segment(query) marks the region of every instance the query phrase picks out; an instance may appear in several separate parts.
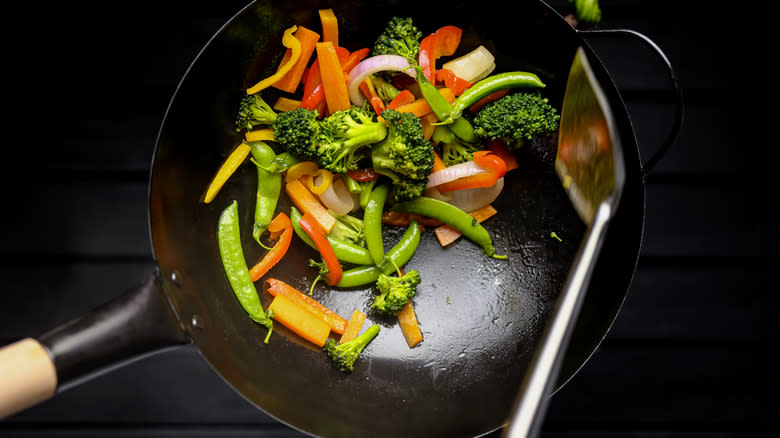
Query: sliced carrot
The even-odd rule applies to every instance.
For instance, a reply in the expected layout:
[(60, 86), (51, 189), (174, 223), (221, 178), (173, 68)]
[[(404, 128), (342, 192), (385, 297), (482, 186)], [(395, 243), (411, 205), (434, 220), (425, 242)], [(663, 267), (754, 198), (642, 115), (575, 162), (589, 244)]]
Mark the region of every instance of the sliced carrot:
[(345, 76), (336, 50), (334, 44), (329, 41), (316, 43), (317, 58), (319, 62), (319, 68), (322, 80), (322, 86), (327, 104), (328, 112), (332, 113), (350, 108), (351, 104), (349, 97)]
[(332, 9), (328, 8), (329, 9), (320, 9), (319, 14), (321, 22), (323, 37), (323, 41), (332, 42), (334, 46), (338, 46), (339, 38), (338, 25), (338, 21)]
[(347, 320), (308, 295), (299, 291), (292, 286), (282, 281), (275, 278), (268, 278), (264, 283), (264, 289), (271, 295), (275, 297), (279, 296), (283, 296), (326, 323), (332, 331), (338, 334), (344, 334), (347, 326)]
[(251, 150), (250, 146), (242, 142), (231, 153), (223, 163), (207, 189), (203, 202), (206, 203), (210, 203), (215, 197), (229, 178), (243, 162), (249, 154)]
[(301, 106), (301, 101), (288, 98), (282, 96), (277, 99), (273, 106), (273, 110), (274, 109), (281, 112), (286, 112), (291, 111)]
[(360, 310), (356, 308), (353, 312), (350, 318), (347, 322), (344, 332), (340, 338), (339, 343), (343, 343), (348, 342), (352, 340), (358, 336), (363, 325), (367, 318), (366, 314)]
[(299, 179), (294, 179), (286, 182), (285, 187), (286, 192), (298, 209), (305, 213), (310, 213), (316, 220), (328, 234), (332, 230), (336, 222), (336, 220), (319, 201), (314, 196)]
[(496, 154), (505, 162), (506, 166), (506, 171), (510, 171), (519, 167), (519, 162), (518, 164), (517, 158), (513, 152), (509, 150), (503, 140), (499, 139), (494, 139), (488, 141), (487, 145), (489, 150)]
[(250, 270), (250, 275), (253, 281), (257, 281), (283, 258), (290, 246), (294, 230), (289, 217), (283, 212), (279, 212), (270, 223), (267, 228), (273, 239), (277, 240), (273, 248), (265, 254), (263, 258)]
[[(461, 232), (448, 225), (442, 225), (434, 229), (434, 232), (441, 246), (447, 246), (456, 240), (461, 236)], [(496, 214), (497, 210), (490, 204), (479, 209), (469, 213), (477, 222), (481, 223)]]
[(424, 340), (423, 338), (413, 306), (412, 302), (410, 301), (400, 310), (397, 316), (401, 330), (406, 340), (409, 347), (412, 348)]
[[(433, 112), (432, 110), (427, 102), (424, 98), (420, 98), (411, 103), (398, 107), (396, 111), (411, 113), (418, 117), (422, 117)], [(456, 97), (452, 91), (445, 87), (443, 87), (438, 89), (439, 93), (451, 104), (455, 101)]]
[(310, 313), (283, 295), (278, 295), (272, 301), (268, 307), (268, 311), (272, 312), (273, 319), (277, 321), (298, 335), (321, 348), (325, 345), (331, 330), (330, 326), (320, 319)]
[(409, 104), (415, 101), (415, 96), (410, 90), (406, 89), (407, 90), (402, 90), (399, 94), (388, 103), (387, 107), (391, 109), (396, 109), (401, 106)]
[[(303, 74), (315, 50), (315, 46), (320, 38), (319, 34), (302, 26), (298, 26), (298, 28), (294, 34), (301, 44), (300, 53), (298, 59), (288, 72), (272, 86), (283, 91), (290, 93), (294, 93), (300, 84)], [(279, 68), (282, 68), (288, 61), (292, 55), (292, 49), (288, 48), (283, 57)]]
[(263, 128), (265, 129), (260, 129), (246, 132), (245, 137), (246, 141), (250, 142), (255, 141), (274, 141), (275, 139), (273, 129), (267, 128)]

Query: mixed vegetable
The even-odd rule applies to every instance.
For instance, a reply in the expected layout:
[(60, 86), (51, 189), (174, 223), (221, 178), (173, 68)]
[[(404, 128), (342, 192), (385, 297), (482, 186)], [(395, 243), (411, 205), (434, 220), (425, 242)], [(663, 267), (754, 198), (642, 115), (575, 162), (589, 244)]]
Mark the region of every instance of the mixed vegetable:
[[(518, 168), (515, 151), (533, 137), (553, 134), (558, 128), (558, 112), (542, 94), (545, 84), (532, 72), (508, 71), (494, 74), (496, 58), (482, 45), (461, 56), (441, 62), (461, 51), (461, 29), (448, 24), (426, 35), (409, 17), (392, 17), (369, 46), (357, 48), (340, 46), (338, 18), (332, 9), (319, 10), (320, 32), (295, 25), (284, 32), (280, 44), (287, 49), (275, 73), (248, 88), (238, 107), (235, 127), (245, 137), (219, 168), (202, 202), (213, 202), (234, 171), (248, 160), (256, 166), (258, 183), (251, 234), (265, 254), (251, 267), (247, 265), (241, 245), (238, 200), (231, 200), (219, 219), (217, 236), (222, 264), (237, 298), (251, 319), (267, 328), (266, 343), (276, 321), (325, 351), (340, 371), (351, 372), (358, 357), (381, 329), (376, 323), (363, 330), (369, 315), (396, 317), (410, 349), (423, 341), (413, 303), (426, 272), (407, 268), (426, 229), (432, 227), (441, 246), (452, 245), (461, 235), (481, 248), (485, 256), (505, 260), (482, 223), (498, 213), (492, 204), (501, 193), (505, 174)], [(316, 251), (318, 257), (308, 262), (316, 277), (304, 292), (268, 274), (286, 255), (295, 237)], [(324, 282), (333, 290), (369, 285), (375, 294), (367, 309), (355, 309), (347, 320), (313, 298), (316, 285)], [(385, 227), (406, 227), (403, 234), (387, 252)], [(272, 301), (264, 311), (255, 283), (260, 281)], [(278, 211), (280, 197), (286, 195), (293, 204), (289, 212)], [(271, 94), (277, 97), (272, 106), (266, 100)]]

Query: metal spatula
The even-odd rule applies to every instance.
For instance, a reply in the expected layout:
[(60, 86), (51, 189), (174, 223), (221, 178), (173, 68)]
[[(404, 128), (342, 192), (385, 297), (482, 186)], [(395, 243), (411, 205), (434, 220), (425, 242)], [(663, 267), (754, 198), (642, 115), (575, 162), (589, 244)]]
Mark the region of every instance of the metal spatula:
[(505, 437), (522, 438), (536, 436), (543, 421), (548, 400), (553, 388), (594, 267), (610, 221), (617, 207), (625, 176), (625, 165), (611, 110), (603, 91), (597, 82), (584, 50), (580, 47), (577, 51), (569, 75), (561, 112), (558, 148), (555, 166), (564, 188), (578, 214), (587, 226), (587, 230), (551, 317), (544, 331), (521, 388), (509, 426), (505, 429)]

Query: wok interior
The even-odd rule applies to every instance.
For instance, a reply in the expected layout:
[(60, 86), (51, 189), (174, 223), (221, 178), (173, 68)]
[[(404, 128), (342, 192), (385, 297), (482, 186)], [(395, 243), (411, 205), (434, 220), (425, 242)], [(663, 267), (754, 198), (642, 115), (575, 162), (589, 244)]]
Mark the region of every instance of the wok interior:
[[(508, 260), (488, 259), (475, 244), (463, 239), (443, 250), (430, 230), (424, 234), (419, 249), (406, 267), (419, 270), (423, 279), (414, 301), (425, 342), (409, 350), (396, 322), (367, 312), (370, 320), (383, 328), (358, 361), (352, 375), (337, 372), (322, 352), (302, 341), (277, 323), (269, 344), (263, 344), (265, 329), (251, 321), (235, 299), (222, 269), (215, 238), (218, 215), (234, 199), (238, 201), (247, 263), (253, 264), (264, 252), (250, 236), (257, 180), (254, 167), (246, 162), (209, 206), (201, 203), (203, 192), (219, 165), (242, 138), (232, 126), (237, 104), (247, 86), (272, 73), (282, 56), (281, 32), (293, 24), (319, 30), (317, 8), (333, 7), (339, 18), (341, 45), (353, 50), (369, 46), (392, 15), (411, 16), (426, 35), (443, 25), (457, 25), (464, 31), (459, 55), (483, 44), (496, 55), (497, 71), (526, 70), (537, 73), (548, 85), (545, 94), (559, 107), (571, 59), (579, 41), (575, 31), (541, 2), (515, 2), (513, 13), (490, 12), (505, 10), (489, 3), (476, 10), (469, 3), (450, 2), (447, 8), (452, 14), (422, 11), (418, 2), (388, 2), (383, 4), (355, 2), (261, 2), (250, 5), (226, 25), (204, 49), (185, 76), (162, 125), (153, 167), (150, 192), (150, 220), (154, 249), (169, 296), (196, 345), (217, 371), (251, 402), (287, 424), (313, 434), (329, 436), (382, 435), (475, 436), (503, 426), (539, 332), (568, 271), (584, 229), (566, 197), (553, 170), (555, 138), (531, 143), (519, 153), (521, 168), (508, 174), (503, 195), (493, 204), (500, 213), (485, 223), (499, 253), (508, 254)], [(614, 254), (598, 268), (559, 381), (564, 382), (580, 367), (602, 339), (620, 307), (633, 272), (642, 227), (643, 199), (640, 179), (630, 177), (616, 221), (622, 221), (618, 238), (609, 238), (603, 250)], [(306, 263), (317, 254), (296, 238), (284, 261), (268, 274), (306, 291), (317, 272)], [(315, 289), (314, 296), (347, 319), (355, 307), (367, 311), (372, 295), (372, 287), (346, 291), (329, 290), (324, 283)], [(629, 168), (638, 168), (633, 132), (621, 106), (617, 110)], [(390, 229), (385, 245), (392, 246), (404, 230)], [(283, 194), (277, 211), (289, 212), (289, 203)], [(257, 286), (265, 305), (271, 301), (258, 281)], [(270, 90), (262, 94), (271, 103), (275, 97)], [(617, 98), (611, 83), (605, 84), (613, 98)], [(552, 231), (563, 239), (562, 243), (550, 237)], [(605, 276), (605, 263), (613, 272)]]

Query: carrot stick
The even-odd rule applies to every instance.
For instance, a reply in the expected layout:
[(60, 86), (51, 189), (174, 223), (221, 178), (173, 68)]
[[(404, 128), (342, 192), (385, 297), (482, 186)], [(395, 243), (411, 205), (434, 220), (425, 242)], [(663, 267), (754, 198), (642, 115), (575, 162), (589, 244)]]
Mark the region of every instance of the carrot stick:
[(332, 8), (320, 9), (319, 14), (321, 22), (323, 37), (323, 42), (332, 42), (334, 46), (338, 46), (339, 41), (338, 22)]
[[(278, 81), (271, 86), (289, 93), (294, 93), (301, 82), (302, 77), (307, 66), (315, 50), (315, 46), (320, 38), (319, 34), (302, 26), (298, 26), (298, 28), (294, 35), (299, 41), (301, 45), (301, 51), (297, 61), (287, 73)], [(292, 55), (292, 49), (287, 49), (283, 58), (280, 64), (280, 68), (285, 65)]]
[(250, 275), (253, 281), (257, 281), (283, 258), (290, 246), (292, 238), (294, 232), (292, 224), (288, 216), (283, 212), (279, 212), (273, 220), (272, 220), (266, 229), (274, 236), (278, 236), (277, 242), (271, 250), (267, 252), (264, 256), (250, 271)]
[(274, 297), (283, 296), (321, 320), (329, 326), (329, 329), (338, 334), (344, 334), (347, 323), (345, 319), (333, 311), (311, 297), (299, 291), (290, 285), (280, 280), (273, 278), (267, 278), (263, 286), (267, 292)]
[[(441, 246), (447, 246), (456, 240), (461, 236), (461, 232), (448, 225), (442, 225), (434, 229), (434, 232)], [(497, 210), (491, 205), (488, 205), (469, 213), (477, 222), (481, 223), (496, 214)]]
[(286, 182), (285, 187), (286, 192), (298, 209), (305, 213), (310, 213), (328, 234), (334, 227), (336, 220), (319, 201), (314, 196), (299, 179), (294, 179)]
[(366, 314), (356, 308), (353, 312), (350, 318), (347, 322), (344, 332), (339, 341), (339, 343), (343, 343), (348, 342), (352, 340), (358, 336), (363, 325), (367, 318)]
[(397, 317), (399, 322), (399, 325), (409, 347), (412, 348), (424, 340), (421, 332), (419, 326), (413, 306), (412, 302), (410, 301), (400, 310)]
[(330, 333), (330, 326), (323, 321), (296, 304), (284, 295), (277, 295), (268, 307), (268, 311), (272, 312), (272, 318), (303, 338), (319, 347), (323, 347)]
[(322, 80), (322, 85), (329, 113), (348, 109), (351, 105), (349, 98), (345, 77), (337, 52), (333, 43), (329, 41), (325, 42), (320, 42), (316, 44), (317, 59), (319, 60), (319, 67)]

